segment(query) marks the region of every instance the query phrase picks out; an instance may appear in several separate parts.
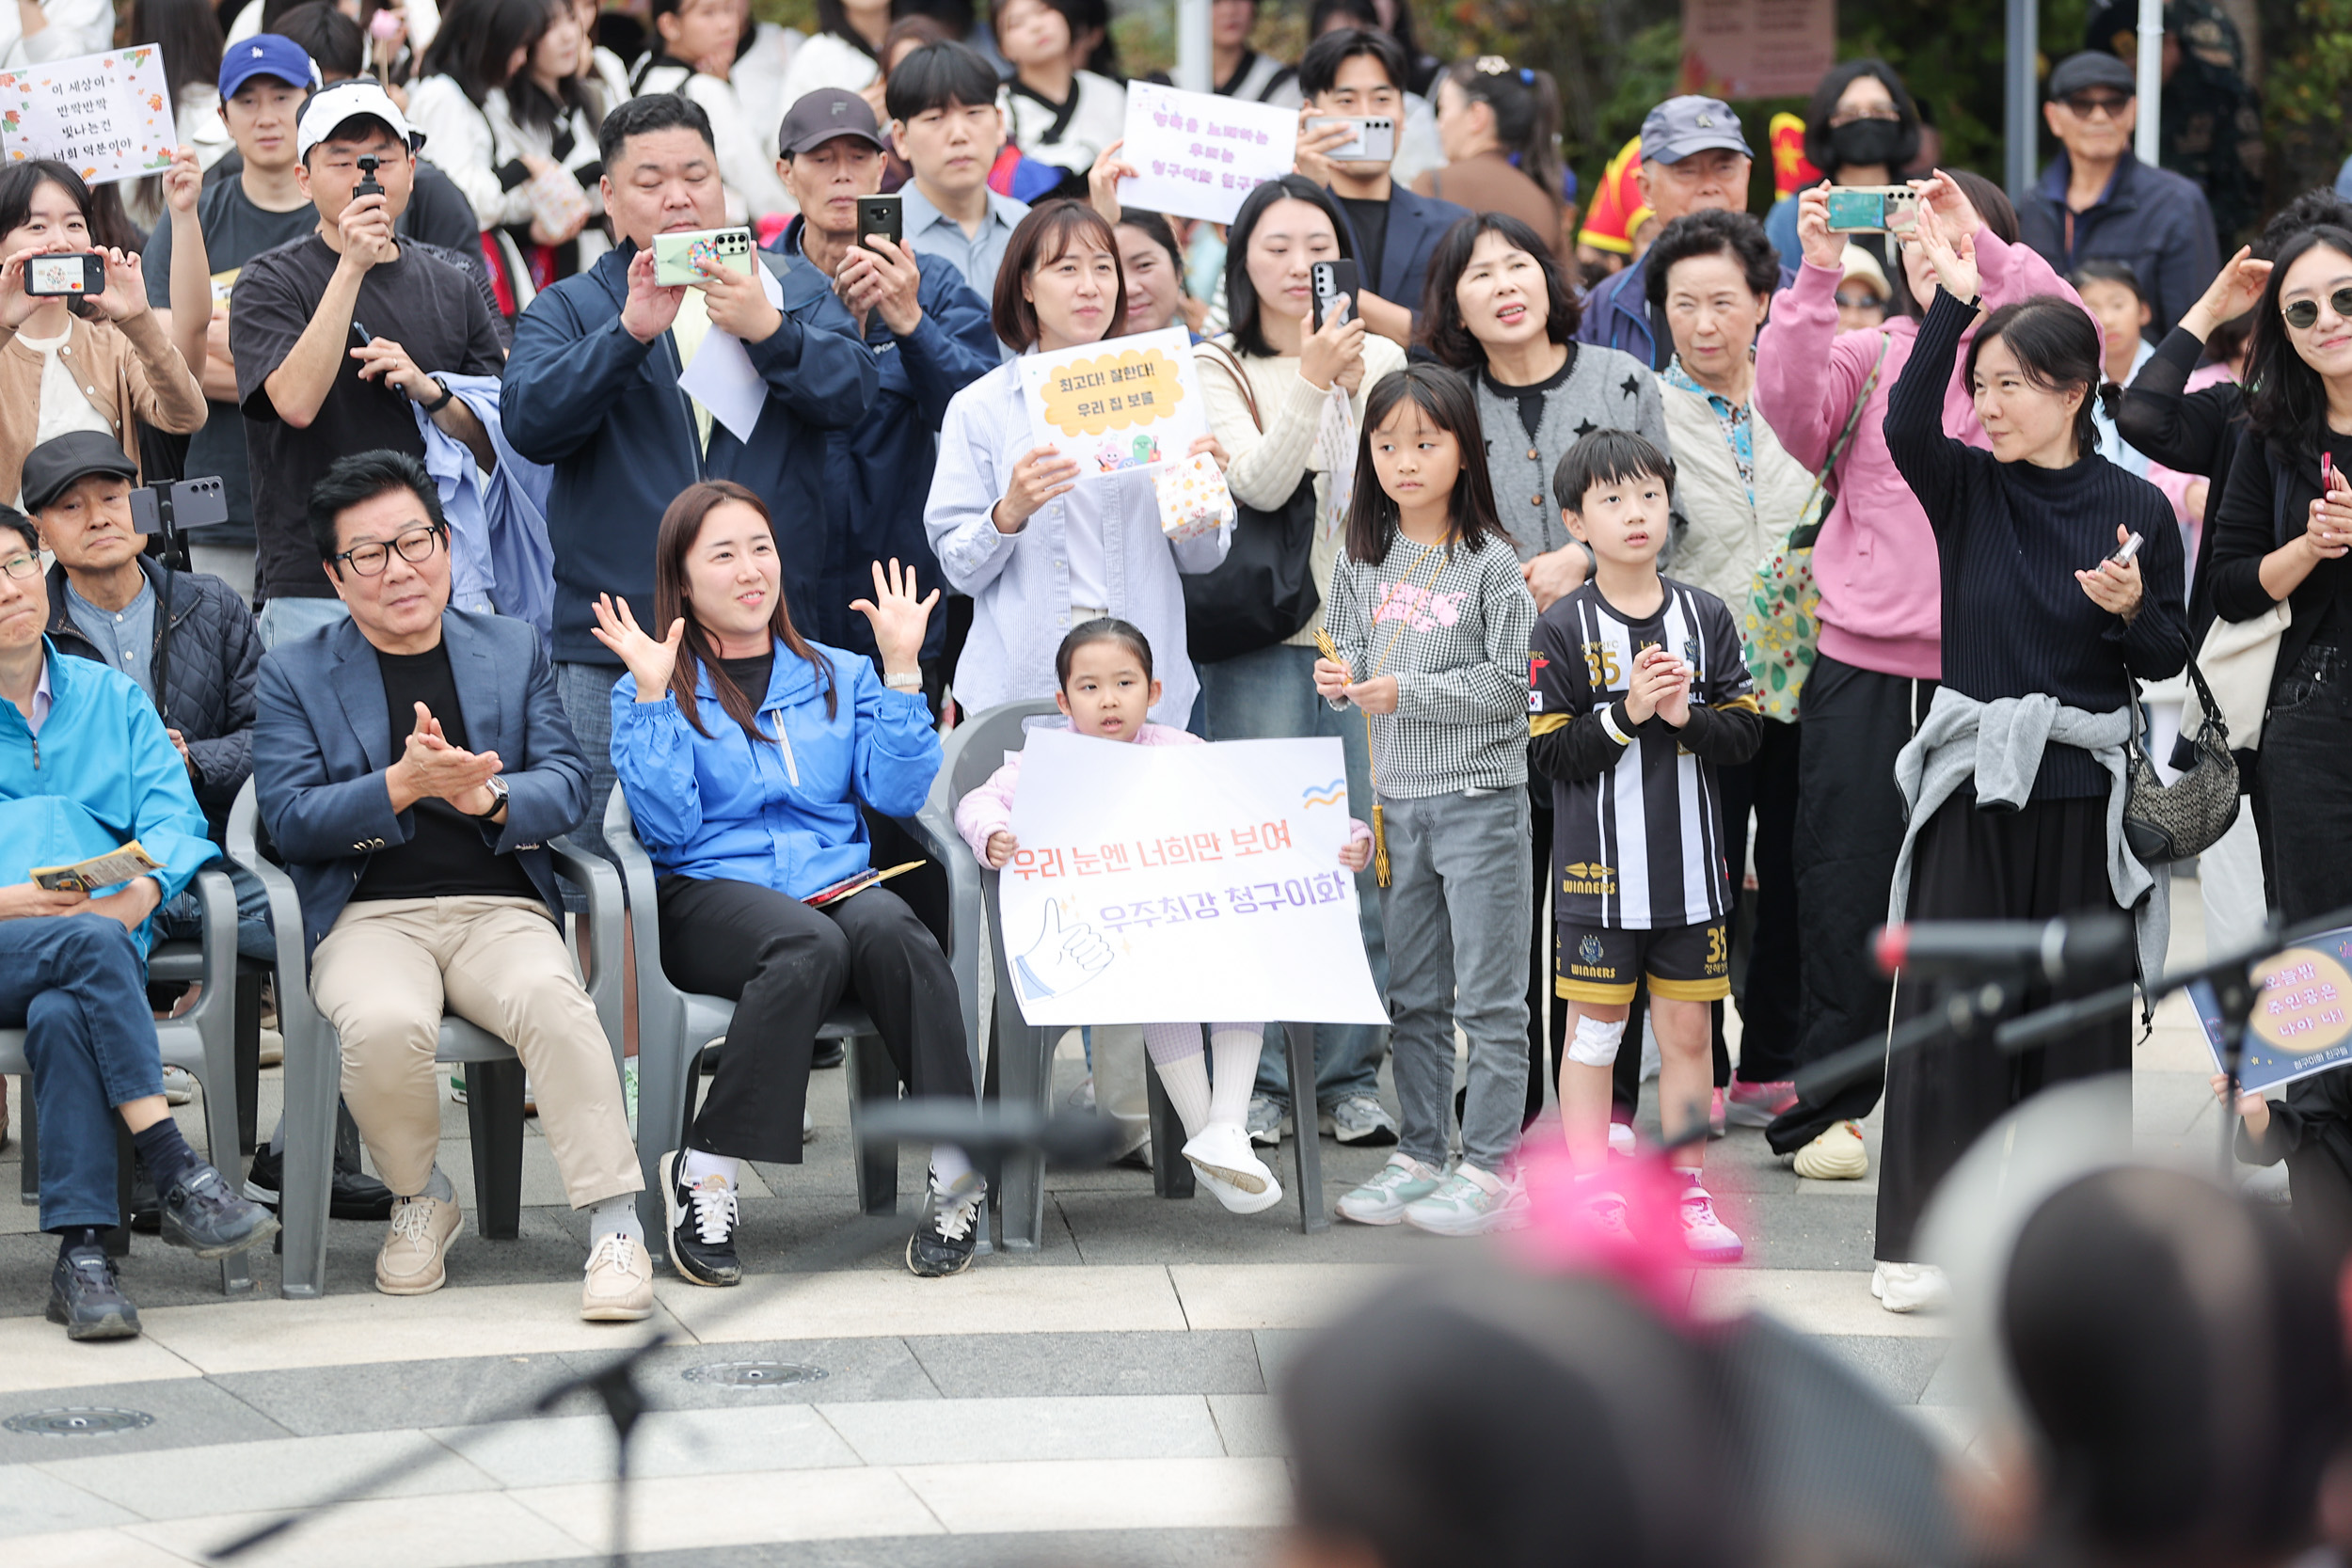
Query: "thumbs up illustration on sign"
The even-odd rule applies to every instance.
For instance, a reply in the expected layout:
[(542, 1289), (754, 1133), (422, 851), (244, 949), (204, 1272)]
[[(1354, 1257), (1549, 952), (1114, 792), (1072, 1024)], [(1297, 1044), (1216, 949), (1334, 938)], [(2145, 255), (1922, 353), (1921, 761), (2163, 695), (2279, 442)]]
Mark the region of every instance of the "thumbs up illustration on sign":
[(1014, 960), (1025, 994), (1033, 1001), (1064, 993), (1089, 982), (1112, 962), (1115, 954), (1102, 935), (1090, 925), (1081, 922), (1066, 925), (1059, 902), (1046, 903), (1039, 937), (1027, 951)]

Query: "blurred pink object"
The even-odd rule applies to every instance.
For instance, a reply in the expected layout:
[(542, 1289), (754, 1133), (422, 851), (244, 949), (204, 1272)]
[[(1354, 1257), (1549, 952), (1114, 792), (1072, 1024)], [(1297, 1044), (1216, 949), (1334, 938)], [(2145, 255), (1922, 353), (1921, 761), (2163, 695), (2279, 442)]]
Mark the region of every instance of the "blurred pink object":
[[(1555, 1117), (1547, 1115), (1527, 1131), (1520, 1152), (1520, 1173), (1529, 1199), (1529, 1225), (1508, 1235), (1505, 1243), (1521, 1264), (1541, 1273), (1590, 1273), (1613, 1279), (1675, 1323), (1690, 1323), (1692, 1260), (1684, 1243), (1678, 1203), (1685, 1186), (1661, 1155), (1651, 1153), (1631, 1160), (1612, 1158), (1605, 1173), (1580, 1184)], [(1624, 1199), (1625, 1224), (1621, 1233), (1598, 1225), (1591, 1212), (1594, 1197), (1611, 1192)]]

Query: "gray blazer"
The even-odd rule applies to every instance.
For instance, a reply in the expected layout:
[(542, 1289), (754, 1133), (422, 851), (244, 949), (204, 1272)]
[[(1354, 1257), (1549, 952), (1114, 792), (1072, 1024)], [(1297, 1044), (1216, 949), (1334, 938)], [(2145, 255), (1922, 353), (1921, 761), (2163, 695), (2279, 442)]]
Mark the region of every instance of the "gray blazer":
[[(414, 813), (393, 813), (383, 773), (398, 758), (374, 652), (355, 624), (347, 620), (271, 649), (261, 661), (253, 750), (259, 814), (301, 897), (307, 953), (330, 930), (377, 850), (410, 840)], [(562, 907), (547, 840), (575, 828), (587, 811), (587, 764), (558, 700), (552, 672), (535, 629), (523, 621), (451, 610), (443, 611), (443, 632), (471, 749), (498, 752), (509, 788), (507, 822), (481, 828), (496, 853), (515, 853), (552, 914), (561, 920)]]

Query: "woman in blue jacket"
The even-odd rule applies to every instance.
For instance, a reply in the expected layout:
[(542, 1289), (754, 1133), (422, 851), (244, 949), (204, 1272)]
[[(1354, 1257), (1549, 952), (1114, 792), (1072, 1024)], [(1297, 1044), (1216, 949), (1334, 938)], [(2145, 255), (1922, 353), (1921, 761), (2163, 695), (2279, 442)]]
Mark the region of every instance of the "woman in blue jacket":
[[(800, 1164), (803, 1105), (817, 1028), (848, 992), (865, 1006), (914, 1097), (974, 1098), (956, 986), (937, 942), (897, 895), (878, 885), (817, 909), (802, 900), (870, 866), (862, 804), (890, 817), (914, 815), (942, 762), (916, 660), (937, 590), (918, 603), (914, 572), (874, 564), (875, 597), (854, 604), (871, 625), (884, 673), (861, 656), (806, 641), (789, 619), (769, 510), (749, 488), (725, 481), (691, 484), (666, 509), (655, 545), (657, 640), (640, 629), (626, 601), (598, 596), (595, 635), (629, 671), (612, 690), (612, 758), (640, 837), (657, 866), (660, 932), (666, 974), (679, 987), (738, 1002), (719, 1068), (683, 1146), (661, 1159), (672, 1261), (683, 1278), (710, 1287), (738, 1284), (736, 1181), (741, 1160)], [(933, 1148), (928, 1203), (906, 1254), (909, 1269), (925, 1277), (959, 1273), (971, 1261), (983, 1185), (960, 1148)]]

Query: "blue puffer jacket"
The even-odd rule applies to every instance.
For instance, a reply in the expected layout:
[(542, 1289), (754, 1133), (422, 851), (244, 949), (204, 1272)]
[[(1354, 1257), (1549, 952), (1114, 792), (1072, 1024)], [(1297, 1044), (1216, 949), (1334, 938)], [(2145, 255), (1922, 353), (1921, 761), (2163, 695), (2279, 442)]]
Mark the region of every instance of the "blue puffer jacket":
[(698, 673), (696, 690), (704, 736), (686, 721), (673, 694), (652, 703), (637, 702), (634, 677), (625, 675), (612, 689), (612, 756), (641, 839), (660, 873), (750, 882), (802, 898), (870, 865), (869, 843), (859, 802), (889, 816), (909, 817), (920, 808), (941, 764), (941, 747), (922, 695), (890, 690), (866, 658), (838, 648), (809, 644), (830, 666), (840, 691), (834, 714), (825, 712), (826, 677), (778, 641), (769, 688), (759, 705), (759, 727), (777, 740), (755, 744), (719, 705), (707, 667)]

